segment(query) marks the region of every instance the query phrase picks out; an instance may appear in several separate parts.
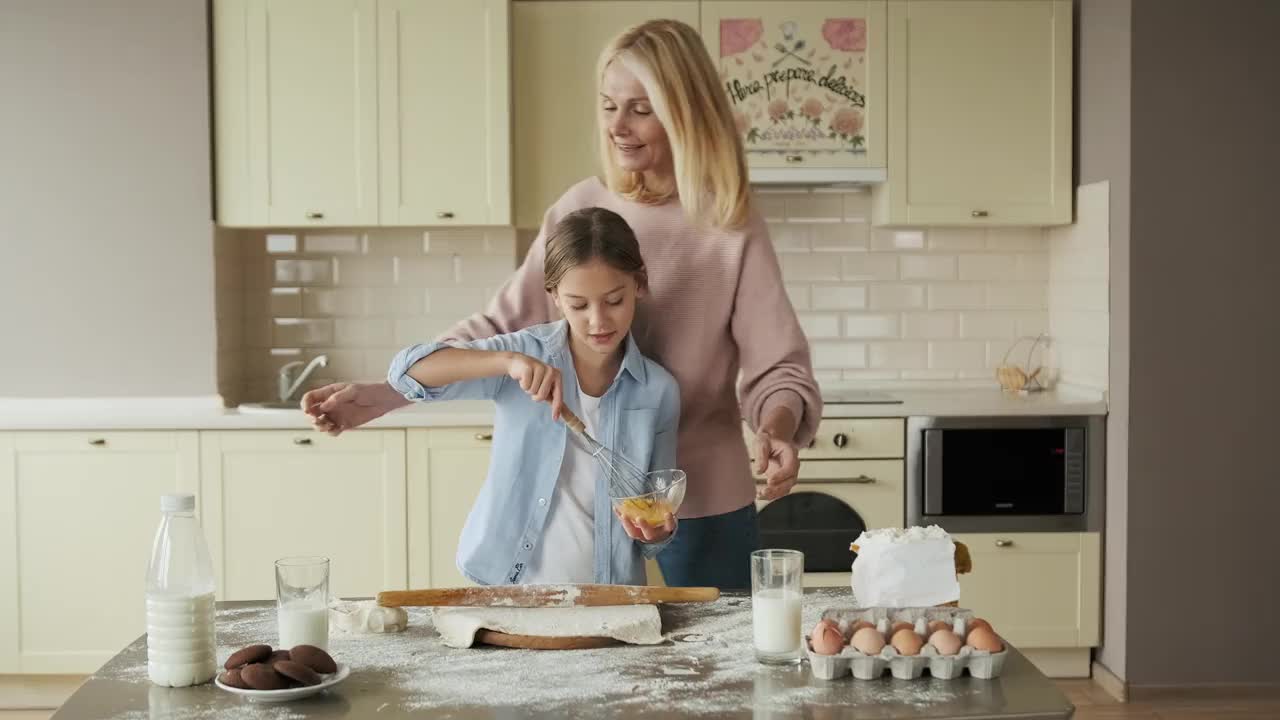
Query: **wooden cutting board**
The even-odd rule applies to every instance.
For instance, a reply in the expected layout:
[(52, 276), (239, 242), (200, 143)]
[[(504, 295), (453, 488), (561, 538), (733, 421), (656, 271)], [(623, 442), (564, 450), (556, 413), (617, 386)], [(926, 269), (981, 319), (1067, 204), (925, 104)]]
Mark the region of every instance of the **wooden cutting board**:
[(475, 643), (511, 648), (547, 650), (597, 649), (621, 644), (620, 641), (607, 637), (553, 637), (522, 635), (515, 635), (481, 628), (475, 635)]
[(377, 597), (378, 604), (385, 607), (431, 606), (502, 607), (534, 608), (539, 607), (583, 607), (674, 603), (713, 602), (719, 598), (719, 589), (712, 587), (676, 587), (579, 584), (575, 585), (516, 585), (393, 591), (381, 591)]

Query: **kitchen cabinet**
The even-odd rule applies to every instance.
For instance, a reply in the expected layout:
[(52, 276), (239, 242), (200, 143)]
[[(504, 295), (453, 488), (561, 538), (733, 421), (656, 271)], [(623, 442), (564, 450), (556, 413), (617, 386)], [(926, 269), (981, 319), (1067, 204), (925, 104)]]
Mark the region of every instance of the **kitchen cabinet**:
[(492, 440), (492, 427), (413, 429), (407, 431), (409, 582), (413, 588), (474, 586), (456, 567), (456, 552), (463, 525), (487, 476)]
[(953, 538), (968, 545), (973, 561), (973, 572), (960, 576), (961, 604), (989, 621), (999, 633), (1020, 648), (1069, 648), (1097, 646), (1100, 642), (1101, 546), (1100, 533), (1040, 533), (972, 534), (953, 534)]
[(696, 0), (655, 1), (571, 0), (518, 0), (512, 4), (512, 28), (515, 208), (515, 225), (521, 228), (539, 228), (545, 211), (570, 187), (586, 177), (599, 175), (597, 113), (599, 108), (596, 68), (598, 57), (608, 42), (620, 32), (643, 21), (660, 18), (676, 19), (698, 27), (700, 10)]
[(884, 0), (824, 0), (780, 3), (775, 0), (704, 0), (700, 3), (702, 36), (727, 91), (753, 180), (786, 178), (790, 182), (846, 180), (838, 170), (885, 166), (886, 32)]
[(381, 225), (510, 225), (511, 219), (509, 60), (508, 37), (509, 10), (507, 0), (378, 0), (378, 53), (380, 185)]
[(201, 432), (200, 463), (204, 526), (218, 580), (219, 600), (259, 600), (275, 598), (274, 561), (284, 556), (317, 555), (331, 558), (331, 593), (336, 596), (371, 596), (382, 590), (407, 588), (406, 463), (404, 430), (359, 430), (332, 437), (311, 431), (243, 430)]
[(1051, 225), (1071, 222), (1072, 62), (1072, 3), (1068, 0), (903, 0), (888, 3), (888, 181), (873, 188), (873, 223), (891, 225)]
[(218, 224), (236, 227), (374, 226), (379, 225), (504, 224), (510, 223), (508, 12), (506, 0), (479, 0), (467, 3), (421, 0), (214, 0), (213, 11), (216, 199)]
[(166, 492), (197, 492), (199, 464), (197, 432), (18, 432), (0, 433), (0, 673), (91, 673), (144, 632), (146, 568), (160, 514), (159, 497)]
[(373, 225), (378, 222), (378, 152), (377, 0), (216, 0), (213, 4), (215, 168), (217, 222), (227, 226), (332, 226)]

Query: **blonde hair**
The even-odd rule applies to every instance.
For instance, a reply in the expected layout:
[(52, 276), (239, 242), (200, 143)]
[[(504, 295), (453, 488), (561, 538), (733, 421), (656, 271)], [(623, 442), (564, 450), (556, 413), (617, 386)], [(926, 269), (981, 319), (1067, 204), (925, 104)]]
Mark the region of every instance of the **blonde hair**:
[[(628, 29), (612, 40), (600, 55), (597, 70), (597, 83), (602, 83), (606, 69), (616, 60), (637, 76), (647, 91), (649, 100), (668, 137), (674, 166), (675, 189), (687, 214), (696, 221), (707, 222), (716, 228), (732, 228), (744, 225), (751, 205), (744, 149), (719, 74), (695, 29), (676, 20), (652, 20)], [(641, 173), (625, 171), (616, 164), (607, 128), (599, 124), (600, 153), (607, 187), (628, 199), (645, 203), (659, 203), (669, 199), (671, 192), (645, 187)]]

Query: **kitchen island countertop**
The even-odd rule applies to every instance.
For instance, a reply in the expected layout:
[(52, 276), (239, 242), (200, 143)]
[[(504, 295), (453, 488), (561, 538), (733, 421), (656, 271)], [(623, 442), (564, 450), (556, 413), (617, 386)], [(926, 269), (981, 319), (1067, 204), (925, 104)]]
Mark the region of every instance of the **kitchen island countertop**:
[[(461, 650), (442, 646), (425, 610), (411, 609), (410, 629), (401, 634), (353, 636), (332, 633), (329, 648), (336, 659), (353, 667), (349, 680), (323, 696), (277, 705), (251, 704), (212, 685), (179, 689), (155, 687), (147, 679), (145, 637), (136, 640), (85, 682), (54, 716), (55, 720), (190, 718), (405, 718), (412, 717), (495, 718), (553, 717), (560, 718), (865, 718), (946, 719), (974, 718), (1067, 719), (1074, 707), (1026, 658), (1012, 648), (1001, 678), (985, 681), (971, 678), (861, 681), (848, 677), (826, 682), (812, 677), (807, 666), (776, 668), (759, 665), (752, 659), (750, 599), (745, 594), (726, 593), (717, 603), (662, 608), (666, 644), (651, 647), (625, 646), (583, 651), (533, 651), (484, 648)], [(274, 603), (218, 603), (218, 662), (245, 644), (275, 641)], [(847, 590), (807, 590), (804, 609), (804, 627), (810, 627), (825, 608), (847, 602)]]

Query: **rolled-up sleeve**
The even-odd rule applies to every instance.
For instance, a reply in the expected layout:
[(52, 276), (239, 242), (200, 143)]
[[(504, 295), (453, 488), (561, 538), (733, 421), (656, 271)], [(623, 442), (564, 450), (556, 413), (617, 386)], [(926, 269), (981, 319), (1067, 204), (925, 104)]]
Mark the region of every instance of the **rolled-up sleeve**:
[(415, 344), (399, 351), (392, 360), (388, 369), (387, 382), (408, 400), (415, 402), (428, 402), (456, 400), (495, 399), (507, 378), (505, 374), (453, 383), (437, 387), (427, 387), (409, 375), (410, 368), (422, 359), (442, 349), (452, 347), (475, 350), (520, 352), (527, 354), (526, 333), (514, 333), (465, 342)]

